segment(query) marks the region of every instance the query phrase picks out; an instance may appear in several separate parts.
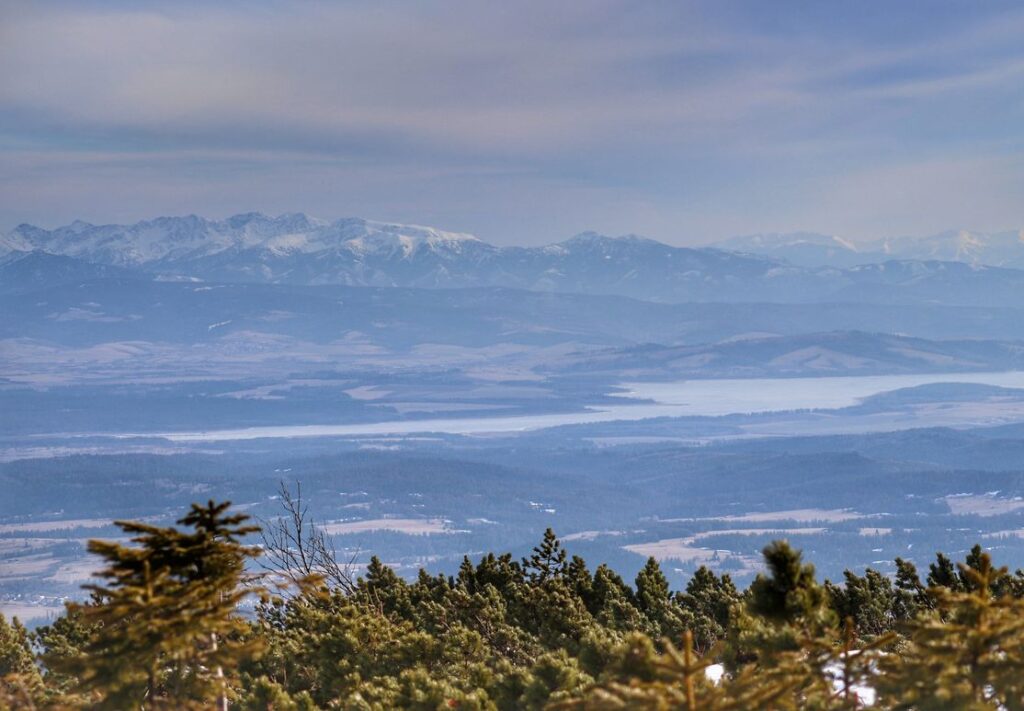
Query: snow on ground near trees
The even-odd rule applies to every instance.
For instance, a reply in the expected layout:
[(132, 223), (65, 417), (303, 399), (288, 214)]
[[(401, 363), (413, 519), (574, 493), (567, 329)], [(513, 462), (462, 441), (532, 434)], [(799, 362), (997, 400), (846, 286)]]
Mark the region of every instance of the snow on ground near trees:
[(373, 519), (323, 523), (321, 527), (325, 532), (332, 535), (362, 533), (374, 531), (389, 531), (413, 535), (466, 533), (466, 531), (450, 528), (451, 522), (440, 518), (421, 519), (407, 518), (382, 518)]

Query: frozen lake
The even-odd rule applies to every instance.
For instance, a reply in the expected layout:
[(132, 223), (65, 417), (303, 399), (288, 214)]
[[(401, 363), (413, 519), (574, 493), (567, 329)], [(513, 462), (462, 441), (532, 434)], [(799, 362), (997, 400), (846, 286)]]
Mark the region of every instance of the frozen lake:
[[(776, 379), (719, 379), (666, 382), (624, 383), (621, 404), (605, 405), (568, 413), (498, 417), (438, 418), (355, 424), (270, 426), (202, 431), (126, 434), (121, 437), (163, 437), (174, 442), (208, 442), (276, 438), (341, 436), (346, 437), (401, 435), (429, 433), (462, 434), (489, 434), (512, 433), (566, 425), (640, 420), (661, 417), (698, 417), (810, 410), (833, 410), (854, 405), (869, 396), (900, 389), (938, 383), (966, 383), (1024, 389), (1024, 371), (1005, 372), (929, 374)], [(913, 426), (927, 426), (932, 423), (921, 421)]]

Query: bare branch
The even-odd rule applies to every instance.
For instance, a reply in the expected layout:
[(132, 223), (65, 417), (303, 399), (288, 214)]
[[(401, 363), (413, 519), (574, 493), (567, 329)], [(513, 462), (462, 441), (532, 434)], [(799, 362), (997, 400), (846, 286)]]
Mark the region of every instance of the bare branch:
[(314, 577), (323, 579), (328, 586), (350, 594), (354, 589), (353, 569), (358, 552), (346, 562), (340, 562), (333, 540), (313, 519), (302, 497), (301, 484), (297, 482), (294, 493), (281, 481), (279, 491), (283, 514), (271, 520), (262, 520), (262, 546), (264, 554), (260, 559), (262, 567), (269, 573), (295, 586)]

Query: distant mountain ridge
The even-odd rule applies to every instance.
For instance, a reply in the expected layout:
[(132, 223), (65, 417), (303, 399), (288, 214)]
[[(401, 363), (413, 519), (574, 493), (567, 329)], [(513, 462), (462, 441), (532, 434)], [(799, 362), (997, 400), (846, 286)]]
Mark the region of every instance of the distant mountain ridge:
[(796, 335), (755, 335), (702, 344), (669, 346), (658, 344), (649, 344), (581, 353), (575, 358), (567, 357), (557, 364), (561, 372), (618, 373), (630, 378), (664, 380), (701, 376), (710, 371), (729, 377), (780, 377), (809, 374), (848, 374), (882, 372), (912, 372), (995, 369), (1015, 370), (1024, 365), (1024, 344), (1019, 342), (989, 341), (976, 339), (935, 341), (900, 335), (846, 330), (821, 333), (804, 333)]
[(51, 231), (23, 224), (1, 239), (0, 291), (12, 292), (95, 278), (117, 277), (195, 279), (209, 282), (431, 288), (501, 287), (547, 292), (616, 295), (657, 302), (922, 303), (992, 306), (1024, 303), (1024, 271), (983, 265), (982, 256), (1000, 254), (1003, 262), (1013, 262), (1018, 242), (1006, 236), (938, 236), (924, 240), (890, 240), (869, 252), (840, 238), (810, 233), (756, 235), (722, 243), (730, 249), (676, 247), (638, 236), (608, 237), (590, 231), (553, 245), (538, 247), (496, 247), (471, 235), (425, 227), (348, 218), (330, 222), (293, 212), (273, 217), (249, 212), (218, 221), (195, 216), (163, 217), (127, 225), (95, 225), (78, 221)]
[(876, 253), (865, 253), (854, 244), (836, 236), (805, 232), (793, 233), (764, 233), (735, 237), (716, 243), (715, 247), (741, 253), (755, 254), (781, 260), (797, 266), (810, 267), (830, 266), (843, 268), (871, 262), (884, 260), (887, 256)]
[(289, 213), (274, 217), (252, 212), (217, 221), (191, 215), (180, 217), (162, 217), (129, 225), (94, 225), (80, 221), (52, 230), (22, 224), (10, 233), (4, 243), (10, 250), (25, 251), (36, 250), (120, 266), (163, 266), (195, 261), (221, 254), (240, 254), (255, 249), (278, 255), (317, 253), (333, 248), (344, 248), (354, 253), (399, 252), (406, 256), (423, 248), (458, 251), (460, 244), (483, 242), (470, 235), (447, 232), (427, 227), (381, 223), (352, 218), (329, 222), (297, 213)]
[(7, 252), (35, 251), (144, 272), (192, 277), (210, 281), (314, 285), (393, 286), (438, 288), (496, 286), (546, 291), (619, 294), (654, 300), (701, 298), (708, 289), (742, 291), (743, 284), (759, 279), (783, 265), (763, 257), (738, 255), (711, 248), (678, 248), (635, 236), (612, 238), (587, 232), (557, 244), (541, 247), (497, 247), (468, 234), (353, 218), (329, 222), (297, 214), (269, 217), (255, 212), (215, 221), (195, 216), (156, 219), (128, 225), (93, 225), (79, 221), (52, 231), (22, 224), (3, 239)]
[(134, 276), (132, 271), (115, 266), (92, 263), (66, 256), (50, 254), (39, 250), (28, 252), (11, 252), (0, 255), (0, 294), (25, 292), (42, 289), (61, 284), (112, 278), (126, 278)]
[(798, 266), (813, 267), (825, 266), (844, 267), (880, 262), (891, 259), (924, 261), (931, 260), (960, 262), (968, 264), (1024, 269), (1024, 230), (989, 233), (964, 230), (951, 230), (925, 237), (892, 237), (856, 244), (836, 236), (805, 232), (756, 234), (732, 238), (714, 244), (718, 248), (779, 259)]

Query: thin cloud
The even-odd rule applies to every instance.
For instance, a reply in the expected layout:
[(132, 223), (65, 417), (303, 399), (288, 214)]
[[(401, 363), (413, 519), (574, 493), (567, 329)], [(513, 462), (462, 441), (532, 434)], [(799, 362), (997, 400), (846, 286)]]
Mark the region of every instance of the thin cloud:
[[(976, 171), (1019, 142), (1024, 55), (1011, 28), (1024, 30), (1024, 13), (998, 10), (966, 12), (962, 22), (934, 23), (922, 16), (910, 41), (877, 36), (873, 25), (829, 26), (755, 21), (757, 6), (740, 3), (629, 3), (611, 1), (519, 4), (377, 2), (203, 4), (9, 4), (0, 9), (0, 65), (11, 68), (0, 82), (0, 220), (54, 222), (79, 216), (73, 210), (141, 217), (173, 211), (224, 213), (237, 207), (307, 209), (329, 217), (351, 213), (438, 223), (499, 240), (547, 241), (578, 230), (640, 231), (679, 243), (792, 226), (838, 233), (861, 231), (864, 224), (847, 210), (823, 212), (806, 199), (852, 175), (907, 176), (906, 165), (946, 160)], [(1024, 222), (1020, 201), (985, 201), (992, 219), (1010, 225)], [(878, 214), (900, 224), (932, 224), (908, 208), (902, 213), (879, 196)], [(946, 185), (934, 184), (937, 204), (947, 203)], [(974, 150), (978, 161), (962, 165), (961, 156)], [(779, 2), (782, 19), (795, 8)]]

